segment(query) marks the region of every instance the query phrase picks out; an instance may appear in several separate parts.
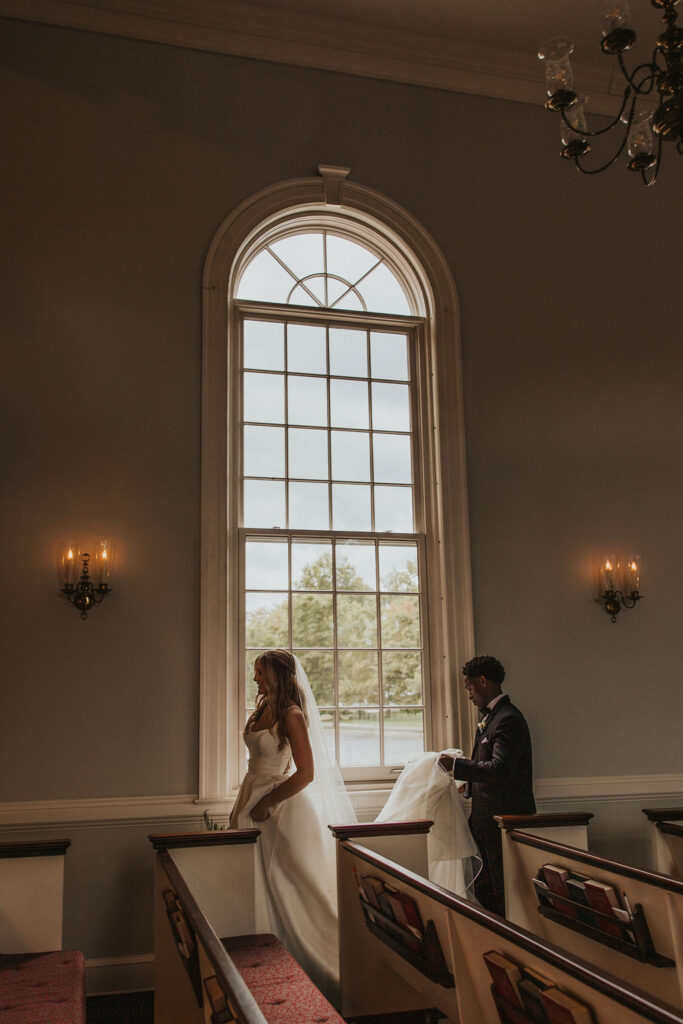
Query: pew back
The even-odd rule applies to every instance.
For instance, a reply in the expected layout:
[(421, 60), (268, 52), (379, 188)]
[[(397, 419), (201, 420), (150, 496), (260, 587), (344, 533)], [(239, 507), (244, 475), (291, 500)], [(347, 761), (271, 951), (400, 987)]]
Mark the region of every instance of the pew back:
[[(175, 836), (149, 836), (156, 850), (155, 867), (155, 1024), (212, 1024), (214, 1009), (223, 995), (228, 997), (228, 1009), (222, 1019), (240, 1024), (266, 1024), (266, 1020), (249, 990), (221, 943), (222, 927), (216, 930), (211, 917), (222, 926), (229, 917), (225, 907), (231, 898), (236, 899), (234, 929), (225, 931), (225, 936), (238, 934), (240, 926), (250, 924), (253, 932), (253, 885), (249, 883), (259, 830), (238, 831)], [(216, 914), (211, 914), (211, 900), (216, 896)]]
[[(597, 963), (612, 974), (676, 1006), (683, 1006), (683, 883), (659, 874), (647, 872), (515, 829), (503, 828), (503, 847), (507, 916), (510, 920), (585, 959)], [(566, 872), (575, 880), (583, 878), (611, 888), (622, 912), (618, 922), (609, 911), (603, 914), (595, 910), (596, 904), (587, 907), (563, 895), (543, 894), (533, 879), (547, 880), (548, 872), (543, 870), (545, 864)]]
[(63, 891), (64, 877), (64, 858), (71, 841), (8, 842), (0, 844), (0, 954), (28, 953), (61, 950), (62, 946)]
[[(513, 924), (448, 892), (353, 841), (345, 840), (338, 845), (338, 865), (341, 936), (355, 952), (341, 963), (342, 1009), (344, 1016), (391, 1013), (401, 1009), (434, 1006), (460, 1024), (499, 1024), (502, 1018), (500, 991), (494, 997), (492, 977), (483, 954), (496, 953), (510, 963), (535, 972), (584, 1006), (598, 1024), (633, 1024), (644, 1021), (672, 1024), (683, 1021), (683, 1014)], [(422, 926), (421, 934), (397, 922), (372, 904), (368, 895), (380, 893), (380, 884), (405, 908), (411, 903)], [(532, 1019), (505, 1005), (506, 1020), (523, 1022)]]
[(683, 808), (670, 808), (666, 809), (642, 809), (650, 823), (651, 829), (654, 867), (656, 871), (666, 874), (678, 879), (683, 879)]

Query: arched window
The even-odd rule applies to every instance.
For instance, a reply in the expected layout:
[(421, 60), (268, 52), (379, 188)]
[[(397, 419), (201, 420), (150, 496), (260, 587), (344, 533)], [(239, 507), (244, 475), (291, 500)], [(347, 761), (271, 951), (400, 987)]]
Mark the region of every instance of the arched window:
[[(238, 781), (241, 752), (237, 740), (255, 696), (252, 661), (267, 645), (291, 648), (306, 667), (327, 727), (328, 739), (349, 781), (386, 784), (410, 755), (452, 742), (453, 706), (447, 673), (457, 646), (443, 639), (455, 626), (443, 621), (449, 555), (441, 501), (435, 381), (435, 290), (419, 258), (393, 226), (349, 203), (325, 202), (340, 177), (323, 173), (323, 202), (286, 205), (294, 182), (263, 193), (227, 221), (209, 253), (205, 353), (203, 608), (224, 609), (223, 637), (214, 609), (203, 614), (200, 797), (228, 796)], [(457, 552), (461, 623), (453, 632), (462, 639), (469, 629), (469, 569), (461, 522), (461, 550)], [(222, 410), (213, 406), (218, 397), (220, 288), (228, 295), (223, 339), (226, 388)], [(220, 516), (210, 516), (218, 501), (214, 473), (224, 463), (225, 490)], [(223, 409), (228, 428), (222, 454), (217, 435)], [(320, 191), (321, 181), (313, 179), (308, 192)], [(461, 445), (462, 424), (452, 416)], [(278, 210), (266, 213), (278, 192)], [(448, 362), (458, 364), (457, 349)]]

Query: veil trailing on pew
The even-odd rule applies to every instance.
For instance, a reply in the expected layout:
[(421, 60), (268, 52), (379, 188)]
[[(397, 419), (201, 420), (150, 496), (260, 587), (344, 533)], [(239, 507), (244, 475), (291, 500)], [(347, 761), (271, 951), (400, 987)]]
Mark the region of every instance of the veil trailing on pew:
[(309, 788), (318, 813), (325, 824), (349, 824), (356, 823), (357, 819), (353, 806), (346, 790), (340, 769), (326, 741), (322, 719), (314, 695), (304, 668), (298, 658), (294, 656), (297, 683), (304, 702), (304, 709), (308, 719), (308, 735), (312, 750), (314, 763), (314, 778)]

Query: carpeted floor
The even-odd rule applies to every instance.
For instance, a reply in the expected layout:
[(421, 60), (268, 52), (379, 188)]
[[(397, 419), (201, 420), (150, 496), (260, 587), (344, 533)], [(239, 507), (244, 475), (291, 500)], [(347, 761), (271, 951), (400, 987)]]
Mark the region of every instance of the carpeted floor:
[(87, 1011), (87, 1024), (153, 1024), (154, 993), (146, 990), (145, 992), (128, 993), (98, 996), (89, 996), (86, 1001)]

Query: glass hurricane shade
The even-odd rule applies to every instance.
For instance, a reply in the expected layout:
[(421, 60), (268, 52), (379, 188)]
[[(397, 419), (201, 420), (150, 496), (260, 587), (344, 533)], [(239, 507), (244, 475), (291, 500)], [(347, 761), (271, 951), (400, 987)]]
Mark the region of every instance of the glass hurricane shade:
[(573, 86), (573, 74), (570, 57), (574, 49), (574, 44), (572, 40), (565, 37), (554, 37), (543, 42), (540, 46), (538, 52), (538, 58), (544, 62), (545, 70), (545, 80), (547, 93), (550, 97), (559, 90), (571, 90)]
[(634, 114), (629, 132), (627, 148), (630, 157), (634, 158), (639, 155), (651, 155), (654, 151), (654, 145), (651, 125), (652, 111), (647, 111)]
[(605, 0), (601, 3), (600, 10), (600, 14), (601, 28), (603, 37), (607, 35), (615, 29), (626, 28), (630, 28), (631, 20), (629, 6), (627, 0)]
[(72, 542), (61, 545), (58, 550), (58, 573), (61, 584), (74, 585), (82, 574), (84, 558), (89, 555), (88, 572), (92, 582), (96, 585), (108, 583), (112, 576), (114, 569), (115, 548), (114, 544), (106, 539), (96, 541), (88, 547)]
[(584, 107), (586, 102), (587, 97), (581, 97), (572, 106), (564, 112), (564, 116), (561, 121), (561, 139), (564, 146), (574, 141), (584, 139), (587, 131), (587, 125)]

